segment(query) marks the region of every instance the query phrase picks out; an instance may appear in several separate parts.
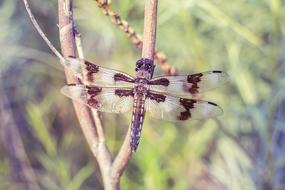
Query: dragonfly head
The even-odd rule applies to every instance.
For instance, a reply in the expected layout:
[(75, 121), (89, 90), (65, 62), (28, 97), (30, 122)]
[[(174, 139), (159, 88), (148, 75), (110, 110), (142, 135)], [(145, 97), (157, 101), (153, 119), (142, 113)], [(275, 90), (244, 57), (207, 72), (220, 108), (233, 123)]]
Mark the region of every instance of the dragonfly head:
[(155, 66), (153, 63), (153, 60), (145, 58), (143, 58), (139, 59), (136, 63), (136, 67), (135, 71), (137, 72), (137, 77), (146, 78), (150, 79), (151, 78), (152, 78), (153, 73)]

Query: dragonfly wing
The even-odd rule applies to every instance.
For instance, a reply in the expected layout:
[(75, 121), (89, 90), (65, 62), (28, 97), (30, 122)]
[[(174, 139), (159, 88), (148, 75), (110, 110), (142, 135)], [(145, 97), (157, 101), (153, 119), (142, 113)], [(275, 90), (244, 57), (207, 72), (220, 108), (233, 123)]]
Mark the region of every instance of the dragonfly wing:
[(179, 96), (188, 96), (192, 97), (197, 94), (213, 89), (224, 83), (228, 80), (228, 76), (225, 72), (221, 71), (209, 71), (207, 72), (199, 73), (190, 75), (174, 76), (163, 76), (154, 78), (149, 82), (150, 88), (151, 90), (164, 93), (167, 93)]
[(61, 90), (61, 92), (68, 97), (76, 101), (78, 101), (90, 107), (102, 112), (120, 113), (124, 112), (128, 112), (132, 108), (133, 104), (133, 90), (129, 88), (124, 88), (102, 87), (86, 85), (76, 84), (65, 85)]
[(221, 108), (216, 104), (211, 102), (200, 100), (190, 99), (178, 97), (170, 95), (167, 95), (151, 91), (149, 91), (146, 98), (145, 107), (146, 111), (149, 111), (150, 115), (151, 116), (158, 119), (163, 119), (171, 121), (181, 121), (211, 118), (221, 115), (223, 112)]
[(133, 87), (134, 82), (134, 78), (131, 76), (125, 73), (119, 71), (106, 68), (100, 66), (85, 60), (69, 57), (66, 64), (67, 68), (71, 70), (77, 77), (81, 79), (84, 84), (89, 85), (95, 85), (105, 87)]

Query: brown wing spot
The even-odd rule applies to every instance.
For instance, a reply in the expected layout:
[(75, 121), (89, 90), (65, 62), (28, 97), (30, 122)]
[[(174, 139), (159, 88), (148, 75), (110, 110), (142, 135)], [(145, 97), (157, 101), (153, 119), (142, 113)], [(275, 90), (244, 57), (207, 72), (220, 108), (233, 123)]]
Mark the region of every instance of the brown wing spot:
[(151, 93), (153, 92), (148, 91), (147, 96), (147, 98), (151, 98), (149, 99), (154, 100), (159, 103), (160, 102), (165, 102), (166, 96), (161, 94)]
[(170, 82), (167, 78), (161, 78), (159, 79), (153, 80), (148, 83), (148, 84), (153, 85), (157, 85), (168, 86)]
[(187, 120), (191, 118), (191, 112), (190, 110), (194, 108), (194, 104), (198, 101), (192, 99), (188, 99), (180, 98), (180, 103), (185, 109), (185, 111), (179, 113), (181, 114), (176, 117), (180, 120)]
[(67, 86), (75, 86), (79, 84), (74, 83), (69, 83), (71, 84), (67, 84)]
[(188, 90), (190, 90), (188, 91), (192, 94), (197, 94), (198, 92), (199, 87), (198, 84), (201, 80), (201, 77), (204, 75), (201, 73), (196, 73), (198, 74), (188, 75), (187, 80), (188, 83), (191, 83), (191, 85)]
[(94, 86), (86, 86), (88, 97), (87, 104), (92, 107), (94, 108), (98, 108), (100, 107), (99, 103), (95, 98), (97, 95), (101, 93), (102, 89), (102, 88)]
[(133, 90), (128, 90), (116, 89), (115, 92), (115, 94), (119, 96), (119, 97), (128, 96), (134, 96)]
[(86, 86), (87, 90), (87, 93), (91, 96), (95, 96), (99, 94), (102, 90), (102, 88), (95, 86)]
[(123, 81), (127, 82), (134, 83), (134, 79), (131, 78), (121, 73), (116, 73), (114, 76), (114, 80), (117, 81)]
[(179, 113), (181, 114), (177, 117), (178, 119), (179, 120), (189, 120), (187, 119), (191, 118), (191, 114), (189, 110), (186, 110), (186, 111)]
[(194, 104), (197, 103), (197, 100), (192, 99), (180, 98), (180, 104), (186, 109), (190, 109), (194, 108)]
[(98, 108), (99, 107), (99, 103), (94, 97), (90, 97), (92, 98), (88, 99), (87, 104), (92, 107), (94, 108)]
[(91, 82), (93, 81), (93, 74), (98, 72), (99, 70), (99, 66), (96, 65), (90, 62), (86, 61), (84, 62), (86, 67), (85, 68), (87, 71), (87, 80)]

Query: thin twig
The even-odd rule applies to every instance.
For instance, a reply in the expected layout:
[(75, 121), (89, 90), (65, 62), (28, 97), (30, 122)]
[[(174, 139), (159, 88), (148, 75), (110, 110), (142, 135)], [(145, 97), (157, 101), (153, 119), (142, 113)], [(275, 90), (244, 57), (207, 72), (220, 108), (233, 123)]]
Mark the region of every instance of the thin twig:
[(29, 15), (31, 21), (34, 26), (40, 35), (49, 47), (53, 52), (60, 60), (62, 62), (64, 62), (64, 58), (59, 52), (52, 44), (46, 36), (37, 22), (34, 17), (34, 16), (31, 11), (28, 3), (27, 0), (23, 0), (25, 7)]
[[(110, 1), (104, 0), (106, 1), (99, 0), (95, 0), (99, 8), (101, 8), (103, 13), (111, 18), (111, 21), (118, 26), (122, 30), (126, 33), (126, 35), (130, 38), (132, 42), (137, 48), (141, 49), (143, 43), (141, 37), (135, 31), (131, 26), (129, 26), (128, 22), (122, 19), (121, 18), (118, 13), (117, 13), (111, 9), (110, 8)], [(154, 55), (154, 58), (160, 66), (163, 71), (168, 75), (173, 75), (177, 74), (177, 70), (166, 61), (168, 60), (166, 56), (163, 52), (156, 51)]]
[[(98, 138), (99, 143), (100, 142), (104, 142), (105, 144), (105, 139), (102, 124), (100, 117), (99, 119), (99, 114), (97, 110), (95, 109), (91, 109), (93, 118), (96, 126)], [(81, 60), (85, 60), (82, 44), (81, 37), (81, 35), (76, 28), (74, 28), (75, 36), (76, 49), (77, 49), (78, 56)]]
[[(91, 109), (91, 111), (96, 127), (97, 136), (98, 140), (97, 145), (96, 147), (91, 147), (93, 153), (96, 158), (102, 173), (102, 177), (104, 182), (104, 189), (109, 190), (114, 189), (112, 185), (113, 184), (112, 179), (110, 176), (110, 170), (112, 162), (112, 159), (111, 154), (106, 144), (103, 130), (102, 123), (99, 117), (98, 111), (94, 109)], [(78, 54), (78, 57), (83, 60), (84, 60), (84, 55), (82, 45), (81, 36), (77, 29), (75, 29), (75, 42)]]
[(118, 26), (119, 26), (120, 29), (123, 30), (132, 41), (137, 48), (141, 49), (142, 47), (142, 41), (140, 36), (136, 33), (132, 27), (130, 27), (127, 21), (121, 19), (121, 17), (114, 11), (110, 9), (109, 4), (110, 2), (103, 1), (105, 2), (103, 2), (99, 0), (95, 0), (98, 6), (98, 7), (102, 9), (102, 11), (105, 15), (110, 17), (112, 22)]

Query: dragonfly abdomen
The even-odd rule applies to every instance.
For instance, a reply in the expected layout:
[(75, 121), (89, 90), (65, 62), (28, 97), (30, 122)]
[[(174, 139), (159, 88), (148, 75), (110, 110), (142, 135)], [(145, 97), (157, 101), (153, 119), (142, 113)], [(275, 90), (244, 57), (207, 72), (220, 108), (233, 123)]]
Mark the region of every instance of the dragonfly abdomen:
[(132, 119), (131, 128), (131, 141), (130, 143), (132, 151), (135, 152), (138, 146), (141, 134), (142, 127), (145, 113), (145, 109), (144, 107), (146, 94), (142, 92), (138, 92), (134, 94), (134, 102)]

